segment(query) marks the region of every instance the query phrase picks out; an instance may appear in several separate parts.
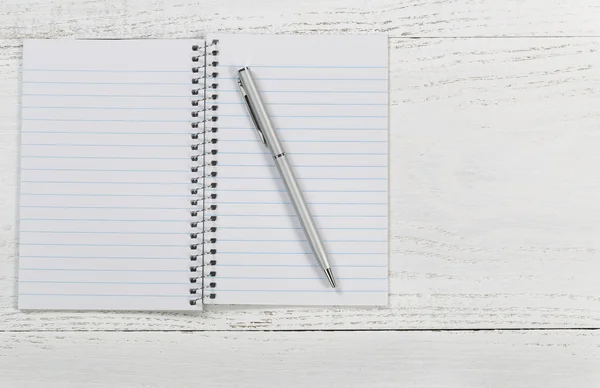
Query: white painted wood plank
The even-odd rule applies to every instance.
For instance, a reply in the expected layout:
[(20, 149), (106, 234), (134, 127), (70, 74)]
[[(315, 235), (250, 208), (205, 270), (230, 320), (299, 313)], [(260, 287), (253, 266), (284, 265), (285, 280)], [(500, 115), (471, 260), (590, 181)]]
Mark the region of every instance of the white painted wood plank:
[(519, 388), (597, 387), (600, 383), (600, 335), (596, 332), (549, 332), (335, 332), (277, 333), (271, 332), (235, 333), (0, 333), (0, 386), (14, 388), (48, 388), (111, 387), (115, 388), (204, 387), (297, 387), (452, 388), (458, 387)]
[(596, 277), (600, 270), (600, 208), (596, 199), (600, 181), (597, 171), (600, 142), (597, 107), (600, 90), (598, 60), (600, 39), (392, 39), (391, 44), (391, 263), (390, 307), (373, 309), (319, 308), (210, 307), (203, 315), (135, 313), (22, 313), (15, 309), (17, 168), (18, 164), (19, 41), (0, 41), (0, 251), (0, 329), (55, 330), (292, 329), (568, 327), (596, 327), (600, 318), (600, 283)]
[(221, 32), (286, 33), (347, 33), (386, 32), (393, 36), (442, 36), (446, 37), (467, 36), (600, 36), (600, 5), (594, 0), (553, 1), (535, 0), (477, 0), (468, 2), (427, 0), (298, 0), (294, 1), (262, 0), (249, 1), (245, 0), (174, 0), (170, 1), (144, 0), (129, 1), (125, 0), (99, 1), (89, 0), (4, 0), (0, 9), (0, 38), (46, 37), (93, 38), (174, 37), (193, 37), (204, 31)]

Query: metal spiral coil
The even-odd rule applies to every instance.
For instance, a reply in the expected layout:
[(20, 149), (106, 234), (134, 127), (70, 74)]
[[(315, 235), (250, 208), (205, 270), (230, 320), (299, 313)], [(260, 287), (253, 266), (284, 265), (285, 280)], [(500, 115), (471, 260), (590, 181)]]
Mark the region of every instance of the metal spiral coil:
[(216, 277), (216, 261), (217, 247), (216, 227), (217, 216), (213, 214), (217, 208), (216, 200), (217, 196), (216, 189), (218, 142), (217, 136), (218, 128), (217, 124), (218, 120), (217, 112), (218, 86), (218, 39), (203, 45), (193, 45), (191, 49), (193, 53), (192, 60), (193, 64), (191, 82), (193, 86), (191, 92), (192, 96), (191, 147), (192, 152), (191, 161), (190, 217), (190, 264), (189, 268), (190, 274), (189, 281), (191, 286), (189, 290), (190, 297), (189, 304), (194, 306), (205, 298), (216, 299), (216, 294), (214, 290), (216, 282), (210, 279)]

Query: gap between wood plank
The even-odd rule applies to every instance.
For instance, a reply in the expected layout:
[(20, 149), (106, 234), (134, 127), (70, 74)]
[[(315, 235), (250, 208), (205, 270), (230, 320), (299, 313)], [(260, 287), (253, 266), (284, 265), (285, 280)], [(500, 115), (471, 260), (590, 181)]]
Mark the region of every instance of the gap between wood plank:
[(488, 36), (484, 35), (478, 36), (479, 35), (471, 36), (411, 36), (407, 35), (405, 36), (389, 36), (388, 39), (548, 39), (567, 38), (565, 39), (574, 38), (591, 38), (593, 39), (600, 38), (600, 35), (570, 35), (565, 36), (557, 35), (531, 36), (505, 35), (500, 35), (496, 36), (492, 35)]
[(499, 332), (536, 331), (542, 332), (561, 331), (593, 331), (600, 330), (600, 327), (567, 327), (565, 328), (487, 328), (453, 329), (357, 329), (276, 329), (272, 330), (266, 329), (230, 330), (217, 329), (215, 330), (180, 330), (176, 329), (172, 330), (154, 330), (150, 329), (146, 330), (48, 330), (0, 330), (0, 333), (45, 333), (49, 332), (56, 333), (77, 333), (81, 332), (110, 333), (142, 333), (146, 332), (169, 333), (205, 333), (216, 332), (239, 333), (257, 332), (288, 333), (315, 332)]
[[(388, 36), (388, 39), (396, 39), (400, 40), (411, 39), (572, 39), (574, 38), (579, 39), (583, 38), (592, 39), (596, 39), (600, 38), (600, 35), (548, 35), (538, 36), (500, 35), (496, 36), (494, 35), (452, 36), (421, 36), (407, 35), (405, 36)], [(120, 38), (105, 38), (97, 37), (99, 38), (90, 37), (88, 38), (75, 38), (75, 40), (149, 40), (156, 39), (158, 38), (144, 37)], [(35, 39), (25, 37), (23, 38), (8, 38), (4, 39), (0, 38), (0, 40), (13, 41), (18, 41), (18, 46), (22, 46), (22, 41), (28, 39)], [(167, 39), (175, 40), (186, 39), (193, 39), (193, 37), (186, 38), (178, 37), (166, 38)], [(55, 38), (58, 40), (63, 40), (68, 38)]]

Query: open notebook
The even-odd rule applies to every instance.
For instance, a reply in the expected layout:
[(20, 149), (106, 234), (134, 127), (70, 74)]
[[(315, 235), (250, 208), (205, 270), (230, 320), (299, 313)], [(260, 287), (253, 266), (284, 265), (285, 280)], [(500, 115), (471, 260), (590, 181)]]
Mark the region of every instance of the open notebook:
[[(20, 309), (97, 310), (198, 310), (207, 304), (332, 305), (385, 305), (388, 293), (388, 54), (386, 36), (270, 36), (217, 34), (194, 40), (107, 40), (101, 41), (29, 40), (24, 43), (20, 217), (19, 303)], [(330, 289), (310, 250), (281, 181), (244, 108), (236, 82), (239, 67), (251, 67), (323, 237), (338, 284), (337, 290)]]

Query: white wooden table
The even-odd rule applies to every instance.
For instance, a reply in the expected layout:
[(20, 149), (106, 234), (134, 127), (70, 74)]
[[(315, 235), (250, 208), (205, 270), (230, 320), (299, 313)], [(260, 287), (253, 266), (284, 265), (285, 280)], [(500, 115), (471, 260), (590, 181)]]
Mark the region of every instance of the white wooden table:
[[(0, 5), (0, 387), (271, 387), (522, 387), (600, 387), (600, 330), (600, 280), (600, 4), (594, 0), (470, 0), (346, 0), (294, 1), (272, 0), (1, 0)], [(390, 34), (391, 79), (390, 170), (391, 210), (390, 307), (376, 309), (215, 307), (201, 315), (152, 313), (22, 313), (16, 309), (16, 224), (21, 50), (22, 38), (180, 38), (198, 36), (202, 31), (317, 34), (382, 32)]]

